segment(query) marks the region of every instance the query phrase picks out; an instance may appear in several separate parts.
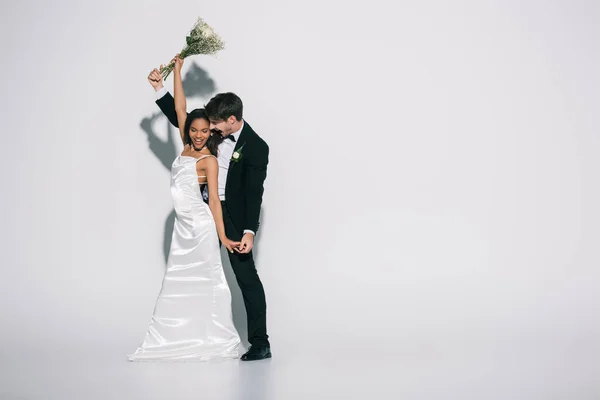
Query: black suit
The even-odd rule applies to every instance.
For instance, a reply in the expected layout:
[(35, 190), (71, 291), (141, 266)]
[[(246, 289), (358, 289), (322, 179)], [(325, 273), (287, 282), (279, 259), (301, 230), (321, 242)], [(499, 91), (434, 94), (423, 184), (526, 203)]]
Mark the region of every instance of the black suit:
[[(225, 231), (228, 238), (235, 241), (241, 240), (244, 230), (258, 231), (260, 212), (267, 170), (269, 147), (254, 131), (245, 120), (244, 126), (236, 142), (234, 152), (242, 153), (238, 162), (230, 161), (225, 190), (225, 199), (222, 203)], [(252, 251), (248, 254), (239, 254), (235, 252), (228, 255), (243, 296), (247, 313), (248, 329), (248, 341), (253, 345), (269, 345), (266, 327), (266, 305), (264, 289), (256, 270)], [(156, 102), (160, 109), (174, 126), (178, 127), (177, 119), (173, 97), (168, 93)]]

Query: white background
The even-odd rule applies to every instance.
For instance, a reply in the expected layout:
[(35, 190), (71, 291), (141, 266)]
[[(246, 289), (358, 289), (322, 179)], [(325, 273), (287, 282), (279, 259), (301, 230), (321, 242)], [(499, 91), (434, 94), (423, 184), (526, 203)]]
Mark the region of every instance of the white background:
[[(244, 101), (246, 119), (271, 148), (256, 263), (267, 293), (269, 331), (275, 357), (360, 361), (386, 355), (396, 359), (476, 356), (488, 360), (508, 354), (515, 366), (523, 358), (554, 366), (571, 365), (569, 383), (580, 395), (600, 392), (592, 377), (598, 370), (580, 363), (597, 357), (600, 256), (596, 247), (599, 239), (600, 53), (598, 46), (600, 6), (592, 1), (301, 1), (130, 1), (86, 2), (37, 0), (2, 4), (0, 34), (2, 49), (0, 168), (2, 190), (0, 307), (2, 370), (12, 370), (10, 361), (26, 355), (44, 359), (113, 357), (121, 363), (143, 340), (164, 272), (163, 242), (165, 221), (171, 211), (168, 171), (150, 148), (141, 121), (155, 115), (153, 130), (166, 141), (168, 123), (159, 113), (146, 74), (179, 51), (197, 16), (202, 16), (228, 43), (218, 57), (195, 57), (186, 61), (184, 73), (195, 63), (215, 82), (215, 91), (189, 99), (189, 108), (201, 106), (217, 91), (235, 91)], [(237, 326), (243, 326), (243, 309), (236, 284), (232, 281)], [(547, 383), (563, 373), (553, 369), (541, 375)], [(8, 393), (20, 393), (14, 384)]]

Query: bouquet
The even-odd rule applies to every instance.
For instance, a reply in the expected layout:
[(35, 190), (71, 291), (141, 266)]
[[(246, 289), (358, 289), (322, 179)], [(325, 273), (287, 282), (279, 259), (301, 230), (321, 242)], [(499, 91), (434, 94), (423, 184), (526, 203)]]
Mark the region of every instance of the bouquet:
[[(198, 18), (196, 23), (186, 38), (187, 45), (182, 49), (179, 55), (181, 59), (194, 55), (212, 55), (223, 49), (224, 49), (224, 42), (202, 18)], [(161, 68), (160, 72), (165, 80), (174, 69), (174, 61)]]

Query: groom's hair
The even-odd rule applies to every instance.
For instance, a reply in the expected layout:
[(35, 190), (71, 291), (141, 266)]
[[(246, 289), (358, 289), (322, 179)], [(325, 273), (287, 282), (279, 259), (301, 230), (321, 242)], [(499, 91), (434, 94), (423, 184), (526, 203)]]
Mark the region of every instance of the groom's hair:
[(242, 121), (243, 111), (243, 104), (241, 99), (236, 94), (229, 92), (225, 93), (220, 93), (213, 97), (205, 106), (205, 112), (210, 119), (221, 120), (227, 120), (230, 116), (234, 116), (238, 121)]

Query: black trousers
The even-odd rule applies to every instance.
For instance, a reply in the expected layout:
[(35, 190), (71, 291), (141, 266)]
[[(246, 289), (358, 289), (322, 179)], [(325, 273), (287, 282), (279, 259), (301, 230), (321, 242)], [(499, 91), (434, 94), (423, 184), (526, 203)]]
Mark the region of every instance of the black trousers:
[[(235, 252), (233, 253), (228, 253), (230, 262), (243, 297), (247, 314), (248, 342), (252, 345), (265, 345), (270, 346), (268, 339), (266, 324), (266, 300), (263, 286), (257, 272), (253, 258), (253, 252), (246, 254), (240, 254)], [(221, 202), (222, 207), (225, 231), (228, 238), (235, 241), (240, 241), (243, 235), (235, 226), (227, 209), (225, 202)]]

